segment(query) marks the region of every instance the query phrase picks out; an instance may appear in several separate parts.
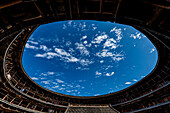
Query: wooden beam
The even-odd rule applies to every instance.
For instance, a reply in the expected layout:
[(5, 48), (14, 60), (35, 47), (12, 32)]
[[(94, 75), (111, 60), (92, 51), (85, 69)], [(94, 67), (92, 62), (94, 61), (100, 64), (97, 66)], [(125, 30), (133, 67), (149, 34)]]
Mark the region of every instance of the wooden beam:
[(70, 17), (72, 20), (72, 11), (71, 4), (71, 0), (68, 0), (69, 4), (70, 13)]
[(157, 18), (160, 14), (162, 10), (162, 8), (157, 8), (157, 9), (150, 20), (149, 21), (148, 23), (147, 21), (147, 25), (149, 25), (153, 23)]
[(72, 19), (72, 15), (71, 2), (70, 0), (63, 0), (65, 11), (67, 19)]
[(160, 26), (165, 22), (168, 17), (167, 16), (165, 17), (160, 21), (159, 26)]
[(119, 8), (120, 8), (120, 3), (121, 5), (122, 0), (118, 0), (118, 2), (114, 16), (115, 20), (116, 20)]
[(43, 106), (42, 109), (40, 111), (42, 112), (44, 108)]
[(13, 2), (12, 2), (8, 4), (0, 5), (0, 9), (1, 9), (12, 6), (16, 4), (18, 4), (22, 2), (22, 0), (18, 0)]
[(23, 101), (22, 99), (18, 105), (20, 105)]
[(38, 16), (30, 18), (25, 19), (22, 21), (27, 21), (37, 19), (42, 18), (41, 14), (40, 16)]
[(26, 107), (27, 109), (29, 107), (30, 103), (28, 103)]
[[(55, 7), (57, 7), (57, 6), (55, 6), (56, 5), (56, 1), (55, 0), (46, 0), (46, 3), (49, 5), (49, 8), (51, 12), (53, 17), (56, 19), (58, 18), (58, 15), (56, 14), (56, 8)], [(54, 7), (55, 6), (55, 7)]]
[(3, 98), (2, 100), (6, 100), (5, 99), (8, 95), (7, 93)]
[(38, 11), (43, 18), (45, 17), (45, 16), (41, 10), (36, 3), (37, 2), (33, 2)]
[[(102, 13), (100, 12), (91, 12), (85, 11), (82, 13), (89, 14), (100, 14)], [(102, 14), (105, 14), (112, 15), (112, 12), (103, 12)]]
[[(75, 13), (78, 13), (78, 17), (82, 18), (80, 17), (82, 17), (84, 12), (84, 7), (87, 5), (85, 5), (87, 1), (88, 0), (77, 0), (77, 12)], [(73, 11), (72, 13), (74, 13)]]
[(100, 0), (100, 12), (102, 15), (103, 11), (103, 1), (105, 0)]
[(10, 103), (12, 103), (16, 98), (15, 96), (11, 101)]
[(170, 9), (170, 6), (167, 6), (154, 3), (144, 0), (140, 0), (141, 2), (151, 5), (162, 8), (166, 9)]
[(7, 13), (0, 11), (0, 17), (2, 21), (5, 25), (11, 25), (11, 21), (10, 20), (12, 17), (9, 18), (9, 17), (10, 16), (5, 14)]
[(79, 4), (79, 0), (76, 0), (77, 6), (77, 12), (79, 18), (80, 16), (80, 9)]
[[(59, 7), (58, 2), (57, 4), (56, 0), (51, 0), (53, 1), (52, 4), (53, 11), (56, 17), (56, 19), (60, 20), (59, 19), (61, 18), (58, 16), (62, 14), (59, 14), (58, 9), (57, 11), (57, 7)], [(56, 7), (56, 5), (57, 5), (57, 6)]]
[(33, 109), (34, 111), (37, 107), (37, 106), (36, 104)]

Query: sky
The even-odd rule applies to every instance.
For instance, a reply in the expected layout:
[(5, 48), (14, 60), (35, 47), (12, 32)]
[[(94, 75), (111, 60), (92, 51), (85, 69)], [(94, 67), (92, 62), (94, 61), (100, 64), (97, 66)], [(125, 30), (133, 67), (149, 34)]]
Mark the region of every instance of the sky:
[(64, 21), (51, 23), (42, 25), (37, 28), (32, 34), (29, 38), (25, 46), (23, 54), (22, 61), (23, 67), (30, 78), (43, 87), (56, 92), (69, 95), (76, 96), (95, 96), (107, 94), (119, 91), (124, 89), (130, 86), (139, 81), (150, 73), (155, 67), (157, 63), (158, 57), (158, 53), (155, 46), (153, 44), (146, 36), (134, 28), (126, 25), (115, 23), (98, 21), (86, 20), (70, 20), (68, 21)]

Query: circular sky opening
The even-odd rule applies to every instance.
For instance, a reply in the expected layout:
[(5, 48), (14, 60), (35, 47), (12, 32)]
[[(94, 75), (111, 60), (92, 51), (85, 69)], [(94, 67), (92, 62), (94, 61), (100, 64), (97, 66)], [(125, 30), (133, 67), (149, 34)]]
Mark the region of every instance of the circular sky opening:
[(25, 46), (22, 59), (23, 67), (27, 74), (37, 83), (43, 87), (56, 92), (59, 93), (75, 96), (95, 96), (102, 95), (119, 91), (128, 87), (137, 82), (149, 74), (155, 67), (157, 63), (158, 57), (158, 53), (155, 46), (153, 44), (146, 36), (139, 31), (134, 28), (130, 26), (116, 23), (96, 21), (86, 20), (74, 20), (70, 21), (66, 21), (56, 22), (39, 26), (32, 34), (29, 38)]

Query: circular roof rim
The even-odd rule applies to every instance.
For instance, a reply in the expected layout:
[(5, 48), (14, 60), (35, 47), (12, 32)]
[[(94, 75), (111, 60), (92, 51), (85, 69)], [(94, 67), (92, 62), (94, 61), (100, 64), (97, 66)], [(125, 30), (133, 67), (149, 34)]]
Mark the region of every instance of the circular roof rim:
[[(115, 92), (102, 95), (94, 96), (74, 96), (60, 93), (47, 89), (41, 86), (37, 83), (31, 79), (25, 71), (22, 64), (22, 59), (24, 48), (26, 43), (24, 45), (22, 49), (21, 55), (21, 59), (20, 63), (21, 69), (30, 80), (39, 87), (46, 91), (47, 91), (53, 94), (58, 94), (56, 95), (72, 98), (81, 99), (85, 99), (100, 98), (110, 96), (112, 96), (116, 94), (120, 93), (127, 90), (136, 85), (145, 79), (150, 75), (156, 70), (160, 60), (160, 55), (158, 47), (152, 40), (150, 40), (150, 39), (147, 35), (147, 38), (151, 41), (154, 46), (155, 46), (158, 53), (158, 59), (155, 67), (154, 68), (150, 73), (140, 80), (132, 85), (130, 85), (130, 86), (119, 91), (117, 91)], [(27, 41), (32, 33), (36, 30), (40, 25), (44, 25), (43, 24), (39, 24), (29, 35), (26, 40), (27, 43)], [(136, 29), (145, 35), (146, 35), (146, 34), (142, 32), (139, 28), (135, 27), (135, 29)], [(127, 25), (134, 27), (135, 25), (133, 26), (129, 24), (124, 24)], [(85, 20), (89, 20), (87, 19), (82, 19)], [(63, 21), (67, 21), (65, 20), (60, 20)], [(103, 21), (101, 20), (96, 20), (99, 21)], [(44, 23), (44, 24), (48, 24), (49, 23)], [(113, 21), (108, 21), (111, 22)], [(59, 22), (58, 20), (57, 22)], [(50, 23), (52, 23), (51, 21)]]

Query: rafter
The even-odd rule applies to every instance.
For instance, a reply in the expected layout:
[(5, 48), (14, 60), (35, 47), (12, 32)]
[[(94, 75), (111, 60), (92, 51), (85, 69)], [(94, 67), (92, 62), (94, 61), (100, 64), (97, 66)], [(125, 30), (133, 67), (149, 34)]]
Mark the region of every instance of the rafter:
[(68, 0), (69, 4), (70, 13), (70, 17), (72, 20), (72, 11), (71, 4), (71, 0)]
[(155, 12), (152, 17), (149, 21), (149, 22), (146, 23), (149, 24), (149, 25), (153, 23), (157, 18), (160, 14), (162, 10), (162, 8), (158, 8)]
[(103, 11), (103, 1), (105, 0), (100, 0), (100, 12), (102, 15)]
[(41, 15), (36, 17), (24, 19), (23, 21), (28, 21), (38, 19), (43, 17)]
[(63, 0), (65, 9), (66, 15), (68, 19), (72, 19), (72, 11), (71, 4), (71, 0)]
[(167, 16), (163, 18), (159, 24), (160, 27), (164, 22), (165, 22), (168, 17)]
[(33, 2), (38, 11), (43, 18), (45, 17), (43, 13), (39, 7), (36, 3), (37, 2)]
[(1, 9), (12, 6), (16, 4), (18, 4), (22, 2), (22, 0), (19, 0), (12, 2), (8, 4), (6, 4), (0, 5), (0, 9)]
[(55, 0), (47, 0), (46, 2), (48, 3), (50, 10), (53, 14), (52, 15), (56, 20), (58, 17), (57, 13), (56, 12), (56, 8), (54, 6), (56, 5), (55, 1), (56, 2)]
[(7, 25), (9, 25), (9, 22), (6, 16), (3, 12), (0, 11), (0, 19)]
[(80, 16), (80, 11), (79, 0), (76, 0), (77, 8), (77, 12), (79, 18)]
[[(91, 14), (101, 14), (100, 12), (91, 12), (85, 11), (82, 13)], [(112, 15), (112, 13), (110, 12), (102, 12), (102, 14), (104, 14)]]
[(77, 0), (77, 9), (78, 17), (84, 16), (83, 15), (84, 11), (83, 13), (84, 7), (83, 5), (84, 5), (86, 1), (84, 0)]
[(142, 0), (140, 0), (141, 2), (152, 5), (158, 7), (166, 9), (170, 9), (170, 6), (167, 6), (159, 4), (153, 3), (148, 1)]
[(115, 13), (114, 17), (115, 19), (116, 20), (119, 8), (120, 8), (120, 3), (121, 5), (122, 0), (118, 0), (118, 2)]

